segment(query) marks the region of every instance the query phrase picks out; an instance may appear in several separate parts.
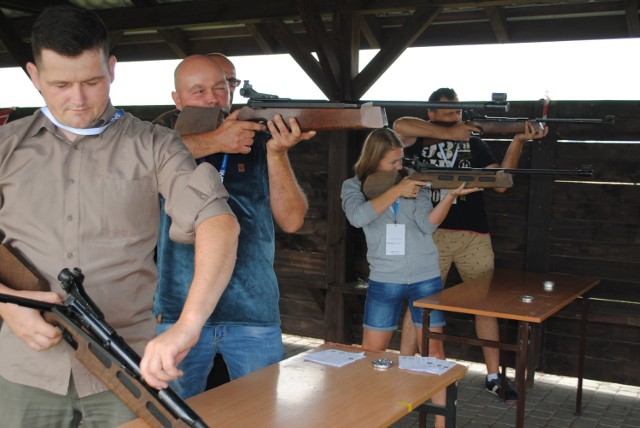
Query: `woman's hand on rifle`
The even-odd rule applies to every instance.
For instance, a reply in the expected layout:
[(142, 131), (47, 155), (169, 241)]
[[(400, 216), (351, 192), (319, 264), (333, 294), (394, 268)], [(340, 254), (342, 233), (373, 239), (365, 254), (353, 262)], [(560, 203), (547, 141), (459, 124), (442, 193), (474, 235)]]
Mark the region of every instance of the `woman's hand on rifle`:
[(427, 185), (427, 182), (422, 181), (414, 180), (409, 177), (405, 177), (395, 186), (399, 191), (401, 196), (405, 198), (414, 199), (417, 197), (421, 188)]

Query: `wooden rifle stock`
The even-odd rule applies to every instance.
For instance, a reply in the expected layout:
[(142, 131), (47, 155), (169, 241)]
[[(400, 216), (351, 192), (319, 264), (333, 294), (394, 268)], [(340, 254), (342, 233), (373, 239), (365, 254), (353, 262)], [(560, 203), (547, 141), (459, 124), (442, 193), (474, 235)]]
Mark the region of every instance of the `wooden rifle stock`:
[[(477, 127), (481, 129), (480, 135), (495, 135), (506, 134), (513, 135), (523, 133), (526, 131), (526, 120), (520, 121), (501, 121), (479, 120), (471, 120), (464, 123)], [(539, 131), (543, 129), (542, 123), (532, 120), (531, 123), (536, 131)]]
[(369, 103), (347, 103), (328, 101), (306, 100), (293, 100), (275, 95), (257, 92), (246, 79), (239, 93), (244, 97), (249, 98), (246, 106), (240, 109), (238, 119), (256, 121), (265, 123), (277, 114), (281, 115), (286, 124), (291, 117), (296, 119), (302, 131), (328, 131), (348, 129), (369, 129), (380, 128), (388, 126), (385, 108), (378, 106), (374, 106)]
[(306, 107), (297, 107), (292, 103), (290, 108), (285, 105), (278, 107), (268, 107), (254, 108), (247, 106), (241, 108), (237, 119), (265, 122), (272, 119), (277, 114), (281, 115), (286, 124), (289, 118), (295, 118), (302, 131), (314, 130), (319, 131), (328, 131), (348, 129), (366, 129), (381, 128), (388, 125), (386, 113), (383, 107), (365, 105), (357, 107), (323, 107), (321, 103), (310, 104)]
[(16, 290), (39, 291), (50, 291), (48, 283), (33, 269), (29, 267), (21, 254), (14, 249), (7, 243), (0, 244), (0, 283), (8, 287)]
[[(409, 179), (428, 182), (427, 187), (435, 189), (455, 189), (465, 182), (469, 188), (477, 187), (480, 188), (508, 188), (513, 186), (513, 182), (512, 175), (499, 170), (491, 171), (465, 171), (462, 168), (455, 172), (454, 169), (442, 169), (442, 171), (435, 170), (428, 172), (413, 172), (408, 175)], [(368, 175), (362, 187), (363, 192), (368, 199), (372, 199), (383, 193), (396, 184), (406, 176), (406, 173), (386, 172), (378, 172)]]
[(213, 107), (184, 107), (180, 113), (174, 125), (174, 130), (178, 131), (181, 136), (186, 135), (205, 133), (216, 129), (222, 122), (224, 118), (224, 112), (222, 109)]
[(543, 131), (544, 124), (551, 123), (582, 124), (595, 125), (599, 124), (610, 125), (615, 124), (615, 116), (608, 115), (603, 119), (565, 118), (533, 118), (511, 117), (491, 117), (483, 115), (478, 115), (471, 111), (467, 114), (470, 118), (465, 123), (480, 128), (483, 135), (489, 135), (512, 134), (524, 133), (526, 129), (526, 122), (530, 122), (536, 131)]

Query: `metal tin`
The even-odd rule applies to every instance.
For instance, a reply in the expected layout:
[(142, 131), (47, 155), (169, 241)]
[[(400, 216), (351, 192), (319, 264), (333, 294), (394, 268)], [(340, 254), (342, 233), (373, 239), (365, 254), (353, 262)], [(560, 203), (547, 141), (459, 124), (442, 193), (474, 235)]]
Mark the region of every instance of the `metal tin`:
[(392, 367), (393, 365), (393, 361), (389, 359), (383, 358), (379, 359), (377, 359), (372, 361), (372, 365), (375, 369), (382, 370), (386, 370)]
[(543, 282), (544, 290), (549, 291), (553, 291), (555, 286), (555, 282), (553, 281), (548, 280)]
[(521, 301), (525, 303), (529, 303), (533, 302), (534, 298), (533, 296), (529, 295), (524, 295), (522, 296), (521, 297)]

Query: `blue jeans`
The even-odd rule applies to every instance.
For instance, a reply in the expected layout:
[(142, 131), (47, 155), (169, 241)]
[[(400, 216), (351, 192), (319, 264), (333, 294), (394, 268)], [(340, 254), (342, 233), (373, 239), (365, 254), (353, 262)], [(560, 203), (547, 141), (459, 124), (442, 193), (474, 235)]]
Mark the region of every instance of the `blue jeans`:
[[(364, 328), (383, 331), (393, 331), (397, 329), (400, 315), (406, 300), (410, 310), (413, 323), (418, 327), (422, 327), (422, 309), (413, 305), (414, 301), (443, 290), (442, 282), (440, 276), (420, 282), (409, 284), (385, 283), (369, 280), (365, 303)], [(445, 325), (443, 312), (434, 309), (430, 314), (430, 327), (439, 327)]]
[[(284, 353), (281, 330), (279, 326), (251, 326), (235, 325), (209, 326), (205, 325), (198, 342), (189, 352), (185, 358), (178, 366), (185, 374), (169, 384), (184, 400), (205, 391), (208, 375), (213, 369), (215, 353), (220, 353), (224, 359), (228, 369), (231, 381), (282, 360)], [(161, 322), (157, 327), (157, 334), (164, 332), (174, 324)]]

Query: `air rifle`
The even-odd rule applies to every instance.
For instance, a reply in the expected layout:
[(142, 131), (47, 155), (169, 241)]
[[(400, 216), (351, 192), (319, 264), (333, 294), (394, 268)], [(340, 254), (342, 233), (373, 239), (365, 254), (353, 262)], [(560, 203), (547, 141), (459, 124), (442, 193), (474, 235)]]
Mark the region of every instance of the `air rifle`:
[(615, 116), (611, 115), (606, 115), (604, 119), (572, 118), (547, 118), (505, 117), (492, 117), (478, 114), (473, 110), (467, 110), (464, 116), (465, 123), (475, 126), (481, 129), (481, 134), (513, 134), (524, 133), (526, 129), (526, 122), (530, 122), (534, 127), (535, 130), (543, 130), (545, 123), (565, 123), (595, 125), (615, 125)]
[(375, 106), (370, 103), (347, 103), (310, 100), (293, 100), (286, 98), (281, 98), (275, 95), (260, 93), (254, 90), (248, 80), (244, 80), (244, 84), (240, 91), (241, 96), (249, 98), (246, 106), (240, 108), (238, 119), (265, 122), (272, 119), (276, 114), (280, 114), (286, 122), (291, 116), (296, 119), (302, 131), (314, 130), (371, 129), (384, 127), (388, 125), (385, 108), (379, 106)]
[(509, 188), (513, 186), (512, 174), (547, 175), (593, 176), (593, 171), (590, 165), (583, 165), (581, 169), (571, 170), (536, 169), (504, 169), (482, 168), (443, 168), (405, 157), (405, 164), (411, 167), (414, 172), (409, 173), (405, 168), (399, 172), (376, 172), (366, 177), (362, 187), (363, 192), (368, 199), (373, 199), (386, 191), (407, 176), (413, 180), (428, 182), (427, 187), (434, 189), (454, 189), (465, 183), (470, 188), (476, 187), (481, 188)]
[(76, 357), (135, 413), (152, 427), (164, 428), (175, 427), (187, 427), (208, 428), (201, 418), (170, 388), (158, 390), (148, 385), (141, 376), (139, 355), (133, 350), (126, 343), (104, 319), (103, 314), (86, 293), (82, 285), (83, 275), (77, 267), (72, 271), (63, 268), (58, 277), (64, 290), (69, 294), (63, 304), (55, 304), (3, 294), (0, 294), (0, 303), (11, 303), (45, 312), (44, 318), (61, 329), (65, 341), (74, 348)]

